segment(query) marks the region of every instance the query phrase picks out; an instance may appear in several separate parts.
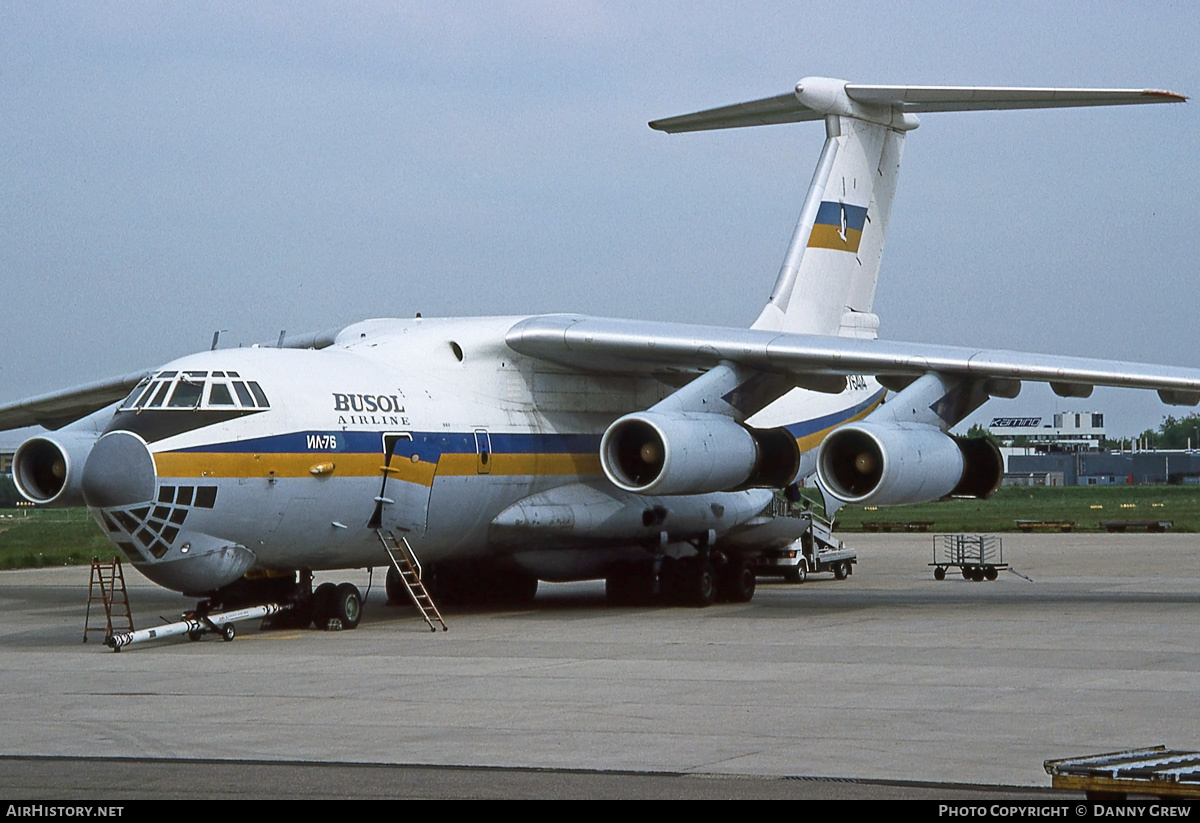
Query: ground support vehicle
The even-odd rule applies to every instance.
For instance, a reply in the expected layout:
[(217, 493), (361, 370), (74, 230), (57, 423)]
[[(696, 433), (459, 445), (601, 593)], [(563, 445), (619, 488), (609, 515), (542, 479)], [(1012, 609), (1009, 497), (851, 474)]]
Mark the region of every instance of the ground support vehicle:
[(837, 580), (843, 580), (853, 573), (853, 568), (857, 561), (857, 551), (845, 546), (842, 541), (833, 534), (833, 525), (810, 510), (792, 516), (807, 523), (800, 538), (781, 548), (769, 549), (760, 557), (755, 566), (755, 573), (760, 576), (781, 576), (788, 582), (803, 583), (811, 573), (831, 572)]
[(965, 579), (977, 582), (997, 580), (999, 571), (1009, 568), (1003, 560), (1002, 538), (997, 535), (975, 534), (940, 534), (934, 536), (934, 557), (931, 565), (934, 569), (933, 575), (936, 580), (944, 580), (948, 568), (958, 568)]

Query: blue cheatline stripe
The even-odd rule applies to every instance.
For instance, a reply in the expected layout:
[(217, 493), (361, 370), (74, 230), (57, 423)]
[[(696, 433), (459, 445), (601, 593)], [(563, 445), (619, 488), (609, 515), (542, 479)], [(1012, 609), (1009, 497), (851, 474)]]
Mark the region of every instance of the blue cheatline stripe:
[[(382, 432), (405, 431), (397, 427), (370, 431), (317, 430), (286, 433), (233, 442), (221, 442), (181, 449), (176, 453), (267, 454), (325, 453), (338, 454), (380, 454), (382, 450)], [(598, 453), (602, 434), (503, 433), (488, 430), (493, 454), (535, 455)], [(475, 454), (477, 450), (474, 431), (450, 433), (410, 431), (412, 443), (404, 449), (405, 453), (417, 453), (423, 461), (435, 462), (444, 454)], [(799, 438), (833, 427), (862, 412), (878, 401), (884, 393), (882, 389), (869, 398), (849, 408), (816, 418), (787, 425), (786, 430), (795, 437)], [(309, 445), (312, 437), (333, 437), (335, 446)]]
[(862, 231), (865, 224), (867, 213), (866, 207), (829, 201), (823, 201), (820, 205), (815, 221), (816, 224), (834, 226), (840, 229), (842, 221), (842, 209), (845, 209), (847, 230)]
[(786, 426), (787, 431), (798, 439), (838, 425), (866, 410), (881, 399), (887, 390), (881, 388), (867, 399), (852, 407), (845, 409), (817, 418), (792, 424)]

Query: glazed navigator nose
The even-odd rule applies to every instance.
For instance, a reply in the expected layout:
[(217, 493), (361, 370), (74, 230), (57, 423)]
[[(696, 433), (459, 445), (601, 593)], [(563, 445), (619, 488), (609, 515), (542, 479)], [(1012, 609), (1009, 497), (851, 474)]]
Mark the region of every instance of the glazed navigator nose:
[(104, 435), (96, 442), (84, 466), (81, 482), (84, 499), (92, 508), (107, 508), (148, 502), (154, 500), (157, 476), (153, 458), (143, 440), (135, 434), (117, 430)]

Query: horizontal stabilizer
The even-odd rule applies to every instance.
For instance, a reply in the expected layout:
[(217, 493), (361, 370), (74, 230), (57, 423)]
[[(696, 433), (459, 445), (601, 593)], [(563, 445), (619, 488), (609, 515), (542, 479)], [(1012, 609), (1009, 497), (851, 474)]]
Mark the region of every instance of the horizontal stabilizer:
[(825, 114), (802, 105), (794, 93), (790, 93), (653, 121), (649, 123), (651, 128), (669, 133), (673, 133), (821, 120)]
[(878, 85), (854, 84), (828, 78), (810, 77), (800, 81), (792, 92), (770, 97), (652, 121), (650, 127), (664, 132), (673, 133), (821, 120), (827, 115), (851, 116), (875, 122), (887, 121), (884, 112), (896, 115), (932, 112), (1027, 109), (1185, 102), (1186, 96), (1168, 91), (1144, 89), (1113, 89)]

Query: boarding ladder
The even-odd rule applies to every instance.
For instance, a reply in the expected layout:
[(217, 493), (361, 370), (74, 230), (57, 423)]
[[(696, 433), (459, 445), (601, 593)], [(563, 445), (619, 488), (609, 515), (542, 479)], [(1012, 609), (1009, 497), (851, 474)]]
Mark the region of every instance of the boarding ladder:
[(413, 603), (433, 633), (438, 629), (435, 623), (440, 624), (443, 631), (449, 630), (421, 580), (420, 564), (407, 539), (402, 537), (398, 540), (392, 532), (376, 528), (376, 532)]
[(806, 513), (810, 521), (810, 527), (814, 540), (828, 548), (838, 550), (844, 548), (843, 542), (833, 534), (833, 523), (810, 510)]
[[(117, 632), (113, 630), (133, 632), (134, 628), (122, 567), (119, 558), (114, 556), (111, 561), (102, 561), (96, 557), (92, 558), (88, 603), (85, 619), (85, 630), (82, 642), (87, 642), (89, 632), (104, 632), (105, 638), (112, 636)], [(98, 600), (103, 604), (105, 619), (105, 627), (90, 627), (90, 611), (93, 602)], [(121, 625), (114, 627), (114, 621)]]

